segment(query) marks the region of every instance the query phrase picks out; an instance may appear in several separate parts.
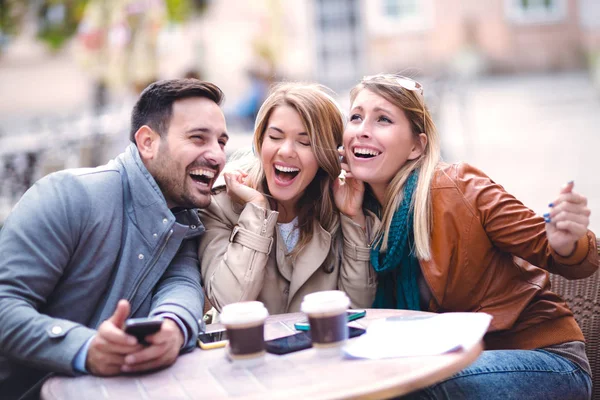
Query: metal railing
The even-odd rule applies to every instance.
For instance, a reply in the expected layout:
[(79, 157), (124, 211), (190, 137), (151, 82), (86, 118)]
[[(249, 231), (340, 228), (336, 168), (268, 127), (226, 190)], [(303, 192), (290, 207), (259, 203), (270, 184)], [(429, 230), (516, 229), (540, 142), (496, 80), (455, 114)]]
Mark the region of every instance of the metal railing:
[(21, 130), (0, 137), (0, 226), (14, 205), (28, 188), (38, 179), (53, 171), (68, 168), (97, 166), (106, 162), (120, 152), (127, 143), (131, 105), (121, 104), (106, 109), (101, 113), (96, 114), (88, 111), (75, 116), (55, 117), (35, 120), (28, 123)]

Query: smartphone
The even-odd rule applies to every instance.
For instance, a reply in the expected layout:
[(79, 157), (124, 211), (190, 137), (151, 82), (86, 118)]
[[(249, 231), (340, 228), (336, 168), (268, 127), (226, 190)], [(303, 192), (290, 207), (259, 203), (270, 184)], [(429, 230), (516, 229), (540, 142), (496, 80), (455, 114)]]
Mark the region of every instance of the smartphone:
[(217, 331), (200, 333), (198, 336), (198, 343), (199, 347), (205, 350), (223, 347), (227, 344), (228, 339), (226, 330), (219, 330)]
[[(302, 350), (312, 347), (312, 341), (310, 331), (304, 331), (293, 335), (271, 340), (265, 342), (266, 350), (267, 352), (280, 355)], [(362, 335), (367, 331), (365, 329), (352, 327), (349, 327), (349, 336), (350, 338)]]
[[(347, 320), (348, 322), (356, 320), (362, 318), (366, 315), (366, 310), (362, 309), (363, 310), (360, 309), (356, 310), (347, 310)], [(309, 322), (305, 320), (294, 324), (295, 329), (301, 331), (309, 331), (310, 327)]]
[(150, 344), (145, 341), (146, 336), (153, 334), (159, 331), (162, 325), (163, 321), (163, 317), (149, 317), (147, 318), (133, 318), (126, 320), (125, 325), (125, 332), (137, 338), (138, 342), (143, 345), (147, 346)]

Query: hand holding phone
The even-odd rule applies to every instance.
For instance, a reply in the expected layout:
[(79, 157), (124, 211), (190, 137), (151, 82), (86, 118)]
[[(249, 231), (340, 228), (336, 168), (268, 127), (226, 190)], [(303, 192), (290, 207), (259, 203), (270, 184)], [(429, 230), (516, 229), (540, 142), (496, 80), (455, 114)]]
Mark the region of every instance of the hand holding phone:
[[(124, 360), (124, 364), (121, 369), (122, 372), (130, 373), (147, 371), (171, 365), (175, 362), (184, 344), (184, 334), (179, 324), (169, 317), (165, 317), (161, 325), (155, 322), (148, 323), (154, 326), (150, 329), (145, 327), (140, 329), (144, 331), (142, 335), (145, 340), (149, 341), (149, 345), (145, 347), (140, 346), (141, 350), (127, 355)], [(149, 332), (156, 329), (155, 333)], [(148, 326), (145, 323), (140, 326)]]
[(162, 317), (150, 317), (146, 318), (131, 318), (125, 321), (125, 332), (137, 338), (138, 342), (146, 347), (150, 344), (146, 342), (145, 338), (150, 335), (160, 331), (162, 324), (164, 320)]
[(115, 364), (113, 361), (115, 356), (125, 357), (129, 354), (139, 351), (144, 348), (123, 331), (123, 327), (130, 312), (130, 306), (127, 300), (122, 299), (118, 303), (116, 308), (112, 316), (100, 324), (97, 333), (93, 338), (90, 344), (87, 355), (85, 365), (86, 369), (93, 375), (106, 376), (111, 376), (121, 373), (122, 364)]
[(338, 149), (340, 164), (340, 173), (334, 181), (332, 186), (335, 205), (341, 213), (350, 218), (364, 229), (366, 222), (364, 213), (362, 207), (365, 189), (364, 183), (360, 180), (355, 179), (345, 157), (346, 151), (341, 145)]

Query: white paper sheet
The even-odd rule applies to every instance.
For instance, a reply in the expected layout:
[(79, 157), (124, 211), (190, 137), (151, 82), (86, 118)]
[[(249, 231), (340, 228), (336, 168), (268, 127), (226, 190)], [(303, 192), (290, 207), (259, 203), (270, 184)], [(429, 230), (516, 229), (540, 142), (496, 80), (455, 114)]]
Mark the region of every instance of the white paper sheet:
[(478, 343), (486, 333), (492, 318), (489, 314), (481, 313), (443, 313), (441, 314), (425, 314), (414, 316), (402, 316), (392, 317), (371, 323), (368, 328), (366, 333), (348, 344), (344, 350), (347, 356), (353, 358), (379, 359), (387, 358), (433, 355), (441, 354), (463, 348), (467, 349)]

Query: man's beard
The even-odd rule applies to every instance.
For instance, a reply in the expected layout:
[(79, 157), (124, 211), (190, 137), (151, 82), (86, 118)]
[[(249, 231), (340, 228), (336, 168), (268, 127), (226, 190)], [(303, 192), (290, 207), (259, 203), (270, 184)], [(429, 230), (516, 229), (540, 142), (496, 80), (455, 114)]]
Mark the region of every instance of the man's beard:
[(206, 208), (210, 203), (210, 196), (204, 196), (200, 194), (194, 196), (186, 183), (187, 171), (184, 171), (184, 175), (180, 180), (177, 175), (178, 167), (172, 158), (166, 146), (159, 150), (159, 155), (153, 163), (151, 173), (166, 200), (170, 207), (197, 208)]

